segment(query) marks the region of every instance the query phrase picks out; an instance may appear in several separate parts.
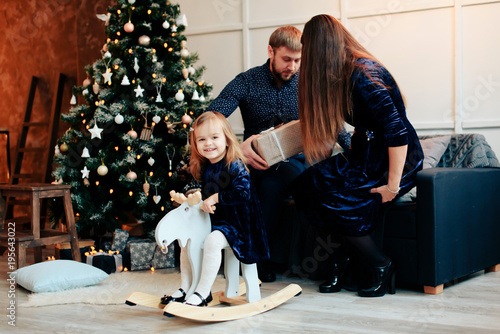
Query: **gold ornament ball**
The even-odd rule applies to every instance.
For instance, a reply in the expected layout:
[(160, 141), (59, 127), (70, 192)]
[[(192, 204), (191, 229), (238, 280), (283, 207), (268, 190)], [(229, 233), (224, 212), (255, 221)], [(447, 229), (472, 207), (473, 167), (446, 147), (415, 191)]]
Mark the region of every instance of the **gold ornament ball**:
[(128, 131), (127, 135), (129, 135), (132, 139), (136, 139), (137, 137), (138, 136), (136, 131), (132, 130)]
[(97, 171), (100, 176), (105, 176), (108, 172), (108, 168), (104, 165), (102, 165), (98, 167)]
[(59, 148), (60, 152), (63, 153), (67, 153), (69, 149), (68, 145), (66, 143), (62, 143)]
[(139, 37), (139, 44), (143, 45), (144, 46), (148, 46), (150, 43), (150, 37), (146, 35), (143, 35)]
[(191, 123), (192, 122), (192, 118), (188, 115), (186, 114), (184, 115), (183, 115), (181, 119), (182, 123), (187, 125)]
[(136, 180), (137, 178), (137, 174), (135, 172), (131, 171), (128, 173), (127, 173), (126, 177), (131, 180)]
[(134, 27), (133, 23), (129, 22), (124, 25), (124, 30), (129, 33), (130, 33), (134, 31)]

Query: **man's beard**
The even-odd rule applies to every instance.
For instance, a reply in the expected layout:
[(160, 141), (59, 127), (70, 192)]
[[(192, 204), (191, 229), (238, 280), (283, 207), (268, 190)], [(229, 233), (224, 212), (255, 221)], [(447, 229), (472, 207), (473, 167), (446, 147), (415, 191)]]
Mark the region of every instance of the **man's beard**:
[(274, 59), (273, 62), (271, 64), (272, 72), (275, 78), (281, 82), (281, 83), (285, 83), (287, 82), (292, 78), (295, 73), (286, 74), (286, 77), (284, 77), (283, 72), (279, 73), (278, 73), (276, 69)]

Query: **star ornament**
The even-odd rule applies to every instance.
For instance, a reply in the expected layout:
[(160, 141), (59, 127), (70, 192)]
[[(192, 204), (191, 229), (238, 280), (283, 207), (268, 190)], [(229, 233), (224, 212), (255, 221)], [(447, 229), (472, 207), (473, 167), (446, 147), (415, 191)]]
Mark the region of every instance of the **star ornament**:
[(143, 94), (144, 90), (139, 84), (134, 90), (136, 94), (136, 97), (143, 97)]
[(93, 128), (89, 129), (89, 131), (91, 134), (91, 139), (97, 138), (101, 139), (101, 132), (104, 130), (100, 128), (98, 128), (97, 123), (95, 123)]
[(89, 176), (90, 171), (88, 170), (86, 166), (85, 165), (83, 170), (81, 170), (82, 175), (82, 179), (88, 178)]
[(111, 83), (112, 72), (107, 71), (103, 74), (102, 74), (104, 78), (104, 83), (108, 83), (107, 82)]

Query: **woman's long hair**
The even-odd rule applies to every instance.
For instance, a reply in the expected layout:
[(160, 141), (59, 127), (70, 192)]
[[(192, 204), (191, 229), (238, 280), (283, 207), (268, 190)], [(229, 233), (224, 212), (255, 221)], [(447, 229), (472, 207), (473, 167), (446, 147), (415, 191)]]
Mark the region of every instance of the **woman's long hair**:
[(347, 30), (337, 19), (328, 15), (319, 15), (314, 17), (305, 24), (302, 36), (301, 69), (300, 67), (298, 97), (299, 115), (305, 155), (309, 162), (320, 160), (326, 157), (337, 140), (337, 134), (343, 127), (344, 122), (347, 116), (351, 115), (352, 107), (352, 86), (351, 79), (356, 67), (356, 60), (360, 58), (367, 58), (377, 61)]
[(201, 177), (204, 166), (210, 161), (201, 155), (197, 148), (196, 141), (196, 131), (199, 126), (208, 122), (218, 122), (221, 126), (226, 139), (227, 148), (226, 150), (225, 161), (228, 166), (233, 162), (239, 159), (246, 164), (246, 160), (240, 148), (238, 140), (232, 129), (230, 124), (224, 116), (218, 112), (214, 111), (208, 111), (201, 114), (194, 122), (191, 129), (190, 134), (191, 155), (190, 162), (190, 172), (197, 181), (201, 181)]

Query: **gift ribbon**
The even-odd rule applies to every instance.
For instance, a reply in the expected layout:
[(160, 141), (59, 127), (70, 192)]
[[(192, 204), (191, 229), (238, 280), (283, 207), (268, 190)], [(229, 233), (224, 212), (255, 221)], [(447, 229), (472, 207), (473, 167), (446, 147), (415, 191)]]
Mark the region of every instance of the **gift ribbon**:
[(287, 159), (286, 158), (286, 157), (283, 151), (278, 138), (275, 132), (271, 132), (271, 134), (280, 152), (282, 159), (283, 160)]
[[(92, 265), (93, 259), (94, 256), (101, 255), (112, 256), (114, 257), (116, 269), (116, 272), (120, 272), (123, 270), (123, 266), (122, 257), (120, 254), (111, 254), (104, 252), (98, 252), (98, 253), (90, 255), (87, 256), (86, 261), (87, 264)], [(115, 255), (117, 255), (118, 256), (113, 256)]]

